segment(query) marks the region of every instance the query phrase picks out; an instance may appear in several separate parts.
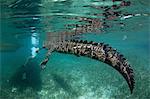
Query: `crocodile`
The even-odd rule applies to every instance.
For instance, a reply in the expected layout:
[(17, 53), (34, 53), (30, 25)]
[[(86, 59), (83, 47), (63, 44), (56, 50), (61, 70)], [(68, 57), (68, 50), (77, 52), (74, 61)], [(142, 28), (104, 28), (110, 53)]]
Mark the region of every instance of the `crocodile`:
[[(41, 67), (44, 68), (45, 68), (47, 63), (48, 63), (50, 54), (52, 52), (56, 52), (69, 54), (73, 54), (79, 56), (85, 56), (90, 58), (95, 59), (107, 64), (112, 67), (120, 73), (126, 81), (129, 87), (129, 88), (132, 95), (135, 84), (134, 75), (133, 70), (130, 65), (126, 58), (115, 49), (109, 46), (109, 44), (102, 43), (98, 43), (91, 41), (90, 42), (86, 40), (64, 40), (66, 41), (62, 41), (57, 44), (56, 43), (54, 48), (52, 50), (51, 47), (53, 47), (48, 44), (42, 45), (44, 46), (40, 49), (46, 49), (48, 51), (46, 56), (44, 60), (41, 63)], [(39, 52), (38, 50), (37, 52)]]

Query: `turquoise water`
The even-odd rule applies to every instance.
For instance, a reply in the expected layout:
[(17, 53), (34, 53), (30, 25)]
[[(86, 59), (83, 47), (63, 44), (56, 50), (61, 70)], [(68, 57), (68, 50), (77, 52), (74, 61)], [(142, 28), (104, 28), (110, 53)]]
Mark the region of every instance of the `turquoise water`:
[[(149, 44), (150, 40), (149, 29), (149, 6), (146, 2), (146, 0), (138, 1), (140, 0), (132, 0), (131, 5), (126, 7), (122, 7), (118, 9), (121, 13), (125, 13), (134, 15), (138, 15), (123, 20), (125, 14), (123, 14), (116, 18), (109, 20), (104, 18), (103, 13), (103, 9), (97, 9), (91, 6), (104, 6), (106, 5), (111, 6), (112, 4), (111, 0), (106, 0), (105, 2), (93, 0), (21, 0), (11, 0), (9, 1), (1, 0), (1, 38), (0, 42), (1, 46), (0, 48), (1, 60), (1, 78), (0, 82), (1, 86), (1, 99), (149, 99), (150, 97), (150, 54), (149, 52), (150, 48)], [(42, 47), (43, 42), (47, 41), (56, 40), (55, 36), (60, 35), (61, 35), (63, 31), (72, 31), (67, 28), (74, 28), (76, 27), (67, 25), (74, 24), (87, 24), (85, 21), (81, 22), (80, 18), (86, 18), (99, 19), (100, 23), (105, 21), (109, 28), (105, 27), (96, 27), (97, 32), (92, 31), (88, 31), (79, 35), (79, 39), (98, 42), (104, 42), (110, 45), (115, 48), (127, 58), (131, 65), (134, 71), (135, 79), (135, 87), (132, 94), (130, 94), (130, 91), (126, 82), (120, 74), (109, 66), (101, 62), (84, 57), (78, 57), (74, 55), (65, 54), (54, 52), (52, 54), (45, 70), (41, 71), (39, 64), (44, 58), (46, 52), (44, 51), (40, 52), (40, 54), (36, 54), (35, 51), (36, 47)], [(26, 63), (29, 56), (35, 56), (35, 58), (31, 60)], [(54, 37), (48, 38), (49, 35), (54, 35)], [(24, 72), (28, 73), (24, 76), (20, 76), (25, 74)], [(22, 65), (25, 64), (25, 69)], [(117, 2), (118, 4), (121, 2)], [(121, 23), (125, 25), (119, 24)]]

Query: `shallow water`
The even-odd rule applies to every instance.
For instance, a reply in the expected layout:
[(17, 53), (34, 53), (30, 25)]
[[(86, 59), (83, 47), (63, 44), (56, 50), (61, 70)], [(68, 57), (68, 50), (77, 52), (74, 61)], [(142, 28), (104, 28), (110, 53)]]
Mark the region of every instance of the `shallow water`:
[[(149, 52), (150, 48), (149, 44), (150, 40), (149, 29), (149, 6), (146, 2), (146, 0), (132, 0), (130, 6), (121, 7), (115, 11), (121, 11), (121, 15), (113, 19), (108, 19), (103, 15), (104, 9), (102, 8), (98, 9), (94, 7), (102, 7), (106, 5), (111, 6), (112, 4), (111, 0), (106, 0), (105, 2), (96, 0), (26, 0), (8, 0), (10, 1), (1, 0), (1, 38), (0, 42), (1, 66), (0, 64), (1, 72), (1, 78), (0, 82), (1, 86), (1, 99), (149, 99), (150, 97), (150, 54)], [(135, 79), (135, 87), (132, 95), (126, 82), (120, 74), (109, 66), (101, 62), (84, 57), (78, 57), (74, 55), (65, 54), (54, 52), (52, 54), (45, 70), (41, 71), (39, 64), (44, 58), (46, 52), (42, 51), (39, 55), (35, 53), (35, 49), (42, 46), (43, 42), (58, 40), (57, 36), (62, 35), (64, 31), (68, 31), (69, 37), (66, 36), (62, 39), (79, 39), (98, 42), (104, 42), (110, 45), (124, 55), (130, 63), (134, 71)], [(84, 25), (89, 23), (80, 19), (90, 18), (103, 25), (91, 27), (94, 30), (85, 31), (72, 37), (74, 33), (75, 25), (77, 24)], [(27, 64), (25, 63), (30, 56), (34, 56), (36, 57)], [(130, 14), (135, 15), (124, 20), (125, 14)], [(106, 22), (106, 26), (102, 23)]]

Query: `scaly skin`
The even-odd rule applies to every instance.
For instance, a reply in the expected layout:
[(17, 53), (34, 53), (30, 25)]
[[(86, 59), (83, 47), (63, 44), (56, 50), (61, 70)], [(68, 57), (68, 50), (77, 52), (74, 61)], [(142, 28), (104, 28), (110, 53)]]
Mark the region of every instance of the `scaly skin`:
[[(91, 58), (94, 59), (101, 61), (111, 66), (115, 69), (124, 77), (127, 82), (131, 92), (132, 93), (134, 86), (134, 78), (133, 71), (126, 59), (114, 49), (110, 47), (109, 46), (108, 44), (91, 42), (83, 41), (69, 40), (71, 41), (64, 41), (59, 43), (58, 46), (55, 47), (53, 51), (69, 54), (74, 54), (78, 56), (86, 56)], [(45, 63), (45, 61), (46, 59), (48, 62), (48, 58), (49, 54), (48, 53), (47, 57), (41, 64)], [(43, 47), (49, 49), (49, 47), (50, 46), (46, 45)], [(48, 51), (49, 53), (49, 50)]]

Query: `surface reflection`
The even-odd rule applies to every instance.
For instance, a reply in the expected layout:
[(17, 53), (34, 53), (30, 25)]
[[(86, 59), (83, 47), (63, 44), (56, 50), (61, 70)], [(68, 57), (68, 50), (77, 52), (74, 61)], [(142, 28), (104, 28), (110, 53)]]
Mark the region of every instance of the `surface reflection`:
[(32, 33), (31, 39), (31, 43), (33, 47), (31, 49), (32, 53), (31, 51), (32, 55), (31, 53), (32, 57), (35, 57), (36, 56), (36, 52), (37, 48), (39, 45), (39, 37), (37, 33)]

